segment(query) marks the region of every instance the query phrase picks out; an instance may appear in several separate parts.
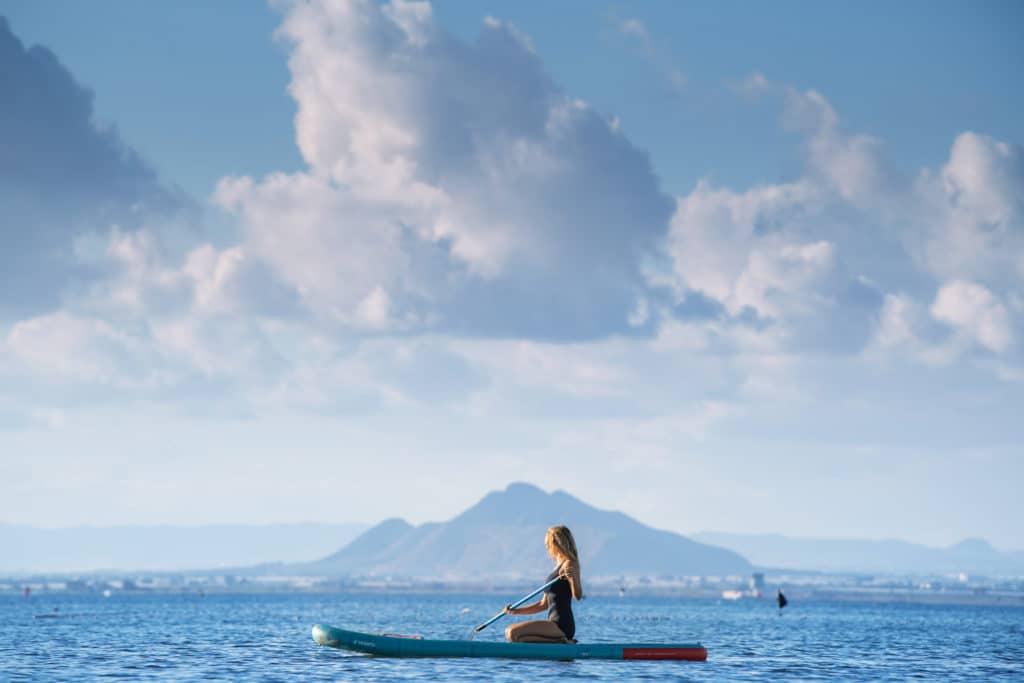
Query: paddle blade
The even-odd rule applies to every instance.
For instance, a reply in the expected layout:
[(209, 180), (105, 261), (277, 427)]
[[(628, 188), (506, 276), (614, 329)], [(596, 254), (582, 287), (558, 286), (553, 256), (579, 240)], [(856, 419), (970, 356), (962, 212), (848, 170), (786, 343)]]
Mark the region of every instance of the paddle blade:
[(485, 629), (485, 628), (499, 619), (505, 614), (504, 610), (503, 610), (496, 613), (493, 617), (476, 627), (473, 631), (478, 633)]

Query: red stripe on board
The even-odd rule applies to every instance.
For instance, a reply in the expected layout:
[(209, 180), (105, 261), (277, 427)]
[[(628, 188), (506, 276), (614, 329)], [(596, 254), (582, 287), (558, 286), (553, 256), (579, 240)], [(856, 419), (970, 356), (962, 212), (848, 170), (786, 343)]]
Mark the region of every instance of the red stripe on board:
[(679, 660), (702, 661), (707, 660), (707, 650), (703, 648), (622, 648), (622, 659), (639, 660)]

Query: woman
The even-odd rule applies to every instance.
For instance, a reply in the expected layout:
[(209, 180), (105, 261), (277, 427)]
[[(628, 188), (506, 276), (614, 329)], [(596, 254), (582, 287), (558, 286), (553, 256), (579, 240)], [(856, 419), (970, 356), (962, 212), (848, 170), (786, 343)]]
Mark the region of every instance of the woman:
[(574, 643), (575, 627), (571, 604), (572, 598), (583, 599), (583, 593), (577, 548), (570, 530), (564, 526), (556, 526), (548, 529), (544, 541), (548, 552), (557, 566), (545, 581), (550, 581), (558, 577), (558, 581), (548, 587), (539, 602), (517, 608), (505, 606), (505, 614), (533, 614), (548, 610), (548, 619), (526, 621), (509, 626), (506, 630), (506, 639), (511, 642), (550, 643)]

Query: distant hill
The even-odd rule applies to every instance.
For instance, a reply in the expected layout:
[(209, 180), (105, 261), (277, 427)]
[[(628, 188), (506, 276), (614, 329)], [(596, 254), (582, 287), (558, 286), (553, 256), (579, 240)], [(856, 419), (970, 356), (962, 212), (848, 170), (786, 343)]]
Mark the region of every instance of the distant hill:
[(151, 526), (82, 527), (43, 529), (20, 525), (0, 524), (0, 575), (41, 572), (70, 572), (106, 569), (133, 570), (173, 570), (226, 568), (275, 561), (307, 561), (320, 557), (353, 539), (367, 528), (366, 523), (332, 524), (298, 523), (262, 525)]
[(1008, 575), (1024, 575), (1024, 552), (995, 550), (986, 540), (968, 539), (945, 548), (937, 548), (896, 540), (855, 540), (808, 538), (795, 538), (774, 534), (753, 535), (718, 532), (703, 532), (692, 535), (695, 539), (729, 548), (742, 554), (755, 564), (764, 567), (825, 571), (897, 574), (939, 574), (962, 573), (993, 576)]
[(538, 577), (548, 573), (551, 563), (542, 544), (547, 527), (563, 523), (571, 528), (579, 546), (584, 571), (591, 576), (656, 575), (721, 575), (744, 574), (752, 570), (749, 562), (736, 552), (694, 541), (677, 534), (648, 527), (622, 513), (597, 509), (560, 490), (549, 494), (530, 484), (516, 483), (503, 490), (490, 493), (478, 503), (447, 522), (413, 526), (400, 519), (390, 519), (370, 529), (337, 552), (317, 562), (294, 566), (287, 571), (327, 575), (393, 576), (450, 579)]

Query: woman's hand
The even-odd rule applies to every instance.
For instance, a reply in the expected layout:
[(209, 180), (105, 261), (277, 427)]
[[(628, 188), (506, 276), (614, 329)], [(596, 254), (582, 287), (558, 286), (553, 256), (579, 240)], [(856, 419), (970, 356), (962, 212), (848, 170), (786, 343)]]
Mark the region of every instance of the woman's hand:
[(512, 608), (511, 604), (507, 604), (504, 608), (504, 613), (507, 614), (512, 615), (516, 613), (514, 608)]

